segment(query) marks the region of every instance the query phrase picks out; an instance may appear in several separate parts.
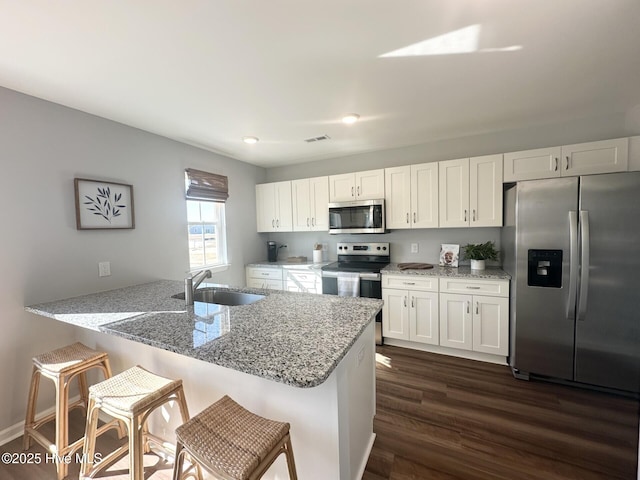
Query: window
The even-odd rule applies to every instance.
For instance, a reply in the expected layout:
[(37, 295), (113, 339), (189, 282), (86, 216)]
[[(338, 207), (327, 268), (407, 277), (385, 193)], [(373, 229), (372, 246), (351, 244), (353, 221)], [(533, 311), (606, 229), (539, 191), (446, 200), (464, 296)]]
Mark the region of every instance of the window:
[(187, 168), (185, 175), (190, 270), (227, 266), (225, 217), (225, 202), (228, 197), (228, 180), (226, 176), (218, 175)]
[(190, 269), (194, 270), (206, 267), (213, 267), (226, 265), (226, 241), (225, 218), (225, 203), (191, 200), (187, 199), (187, 210), (189, 253)]

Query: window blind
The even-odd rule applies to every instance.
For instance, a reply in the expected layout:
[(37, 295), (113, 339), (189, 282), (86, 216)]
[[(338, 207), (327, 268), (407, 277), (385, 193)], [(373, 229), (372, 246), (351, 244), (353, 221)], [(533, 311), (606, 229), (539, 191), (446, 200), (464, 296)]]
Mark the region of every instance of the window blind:
[(228, 178), (225, 176), (193, 169), (186, 169), (186, 198), (191, 200), (210, 201), (224, 203), (229, 198), (228, 189)]

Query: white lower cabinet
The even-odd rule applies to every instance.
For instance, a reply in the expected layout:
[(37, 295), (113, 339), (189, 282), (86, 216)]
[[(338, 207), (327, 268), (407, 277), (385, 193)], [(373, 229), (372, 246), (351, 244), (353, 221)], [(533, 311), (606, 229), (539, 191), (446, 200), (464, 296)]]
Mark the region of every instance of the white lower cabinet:
[(394, 277), (385, 275), (383, 278), (382, 295), (384, 303), (383, 308), (383, 336), (435, 345), (439, 343), (438, 320), (438, 307), (437, 278), (414, 278), (407, 276), (400, 276)]
[(283, 280), (282, 268), (278, 267), (249, 267), (246, 267), (246, 279), (247, 287), (252, 288), (256, 288), (278, 290), (283, 290)]
[[(508, 356), (509, 316), (508, 281), (489, 281), (458, 279), (440, 279), (440, 345), (446, 347), (504, 356)], [(452, 293), (460, 291), (476, 291), (484, 295)]]
[(301, 292), (322, 294), (322, 281), (321, 270), (317, 268), (295, 267), (295, 268), (287, 267), (283, 268), (283, 273), (284, 277), (283, 281), (285, 290), (293, 292)]
[(389, 344), (494, 362), (505, 363), (508, 355), (509, 325), (509, 280), (502, 280), (442, 277), (419, 275), (382, 275), (383, 317), (383, 335)]

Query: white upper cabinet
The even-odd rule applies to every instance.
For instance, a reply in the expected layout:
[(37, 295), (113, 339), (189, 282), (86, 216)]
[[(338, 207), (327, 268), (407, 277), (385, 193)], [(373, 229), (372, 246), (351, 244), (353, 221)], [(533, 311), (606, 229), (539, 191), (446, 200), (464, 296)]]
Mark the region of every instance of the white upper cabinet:
[(503, 160), (502, 155), (487, 155), (489, 156), (473, 157), (469, 159), (469, 174), (470, 188), (469, 193), (470, 221), (469, 226), (474, 227), (502, 226), (503, 204)]
[(390, 168), (385, 169), (386, 225), (388, 229), (429, 228), (438, 227), (438, 162)]
[(325, 176), (291, 181), (292, 194), (293, 226), (293, 231), (328, 231), (328, 214), (329, 190), (328, 177)]
[(465, 227), (469, 226), (469, 158), (439, 162), (439, 223), (440, 227)]
[(359, 200), (366, 200), (384, 198), (384, 186), (385, 182), (384, 173), (384, 169), (374, 170), (329, 176), (330, 202), (352, 201)]
[(628, 170), (628, 138), (600, 141), (508, 153), (504, 155), (504, 182), (510, 182), (524, 180), (606, 173), (620, 172)]
[(257, 228), (258, 232), (287, 232), (293, 230), (292, 213), (291, 181), (285, 181), (279, 182), (256, 185), (256, 198)]
[(502, 154), (439, 162), (439, 227), (467, 227), (502, 226)]
[(617, 139), (562, 146), (563, 167), (562, 176), (571, 176), (619, 172), (628, 170), (628, 138)]

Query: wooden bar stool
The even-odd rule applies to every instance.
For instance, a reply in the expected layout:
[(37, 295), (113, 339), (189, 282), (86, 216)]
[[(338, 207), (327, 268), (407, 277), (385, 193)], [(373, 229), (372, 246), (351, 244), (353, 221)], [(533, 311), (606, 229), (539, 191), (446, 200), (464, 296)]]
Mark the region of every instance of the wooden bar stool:
[[(72, 409), (78, 407), (86, 408), (88, 395), (86, 372), (96, 367), (102, 371), (105, 378), (111, 378), (111, 371), (107, 353), (96, 351), (80, 343), (75, 343), (40, 355), (33, 358), (33, 368), (27, 407), (23, 440), (23, 446), (25, 450), (30, 449), (31, 438), (44, 447), (47, 451), (60, 457), (71, 455), (83, 445), (82, 438), (69, 445), (68, 424), (68, 412)], [(55, 383), (56, 395), (56, 403), (55, 410), (52, 414), (36, 419), (36, 407), (41, 375), (50, 379)], [(55, 441), (51, 442), (38, 430), (41, 426), (55, 418)], [(78, 380), (81, 399), (69, 405), (69, 387), (71, 382), (76, 376)], [(60, 480), (68, 475), (68, 464), (63, 461), (56, 461), (57, 477)], [(110, 423), (101, 427), (99, 434), (119, 424)], [(124, 433), (119, 429), (120, 434)]]
[[(165, 441), (149, 432), (146, 425), (149, 415), (157, 408), (170, 401), (177, 401), (183, 422), (190, 420), (181, 380), (172, 380), (151, 373), (138, 365), (89, 388), (89, 396), (86, 429), (84, 440), (84, 454), (80, 472), (80, 479), (93, 478), (97, 473), (111, 464), (129, 450), (130, 478), (134, 480), (144, 480), (143, 454), (149, 451), (149, 441), (153, 442), (164, 449)], [(93, 463), (95, 452), (98, 415), (102, 411), (126, 424), (128, 432), (128, 442), (106, 456), (97, 464)]]
[[(216, 477), (225, 480), (237, 480), (260, 479), (279, 455), (283, 452), (286, 457), (290, 480), (297, 480), (297, 476), (289, 432), (290, 427), (289, 423), (279, 422), (260, 417), (245, 409), (229, 397), (225, 396), (176, 429), (177, 441), (173, 480), (181, 480), (185, 474), (201, 479), (200, 465)], [(183, 472), (184, 458), (187, 453), (195, 464)]]

